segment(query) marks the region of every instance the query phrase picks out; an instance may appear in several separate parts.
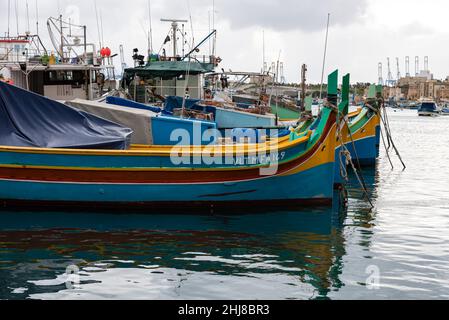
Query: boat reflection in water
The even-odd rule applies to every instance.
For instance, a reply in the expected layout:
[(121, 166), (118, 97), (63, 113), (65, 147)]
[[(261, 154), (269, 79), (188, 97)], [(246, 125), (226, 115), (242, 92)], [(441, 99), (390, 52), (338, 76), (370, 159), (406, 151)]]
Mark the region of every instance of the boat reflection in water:
[[(0, 237), (0, 277), (3, 283), (0, 287), (0, 298), (5, 299), (115, 298), (136, 299), (264, 299), (305, 299), (326, 298), (329, 293), (342, 287), (339, 277), (343, 267), (342, 259), (345, 254), (343, 227), (347, 212), (338, 208), (324, 208), (300, 212), (277, 212), (246, 215), (218, 216), (203, 216), (181, 215), (177, 216), (128, 214), (124, 215), (70, 213), (3, 213)], [(80, 270), (80, 284), (73, 289), (67, 289), (65, 273), (69, 265), (76, 265)]]

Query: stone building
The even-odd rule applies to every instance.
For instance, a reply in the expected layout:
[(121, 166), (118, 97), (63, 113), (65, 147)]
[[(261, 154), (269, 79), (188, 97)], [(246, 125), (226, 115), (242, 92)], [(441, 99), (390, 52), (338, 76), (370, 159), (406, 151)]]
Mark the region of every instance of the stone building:
[(397, 100), (403, 99), (408, 100), (418, 100), (422, 98), (428, 98), (438, 100), (445, 100), (449, 99), (449, 77), (444, 80), (435, 80), (430, 72), (421, 72), (418, 76), (401, 78), (398, 82), (396, 87), (388, 87), (384, 89), (384, 98), (393, 98)]

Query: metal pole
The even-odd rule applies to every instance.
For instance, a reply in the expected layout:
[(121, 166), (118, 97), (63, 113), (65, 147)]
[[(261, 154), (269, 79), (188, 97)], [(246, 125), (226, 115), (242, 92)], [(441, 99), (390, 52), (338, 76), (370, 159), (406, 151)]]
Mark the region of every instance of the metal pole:
[[(87, 27), (85, 26), (83, 26), (84, 36), (84, 61), (87, 66), (87, 39), (86, 40), (87, 36)], [(95, 54), (94, 51), (93, 54)]]
[(35, 1), (36, 7), (36, 35), (39, 36), (39, 20), (38, 16), (39, 18), (38, 4), (38, 0)]
[(326, 32), (325, 43), (325, 47), (323, 61), (322, 72), (321, 79), (320, 96), (320, 100), (322, 99), (323, 87), (324, 81), (324, 77), (326, 58), (327, 52), (328, 36), (330, 20), (330, 13), (328, 13), (327, 25)]
[(304, 112), (305, 110), (305, 106), (306, 88), (306, 77), (307, 67), (304, 63), (302, 66), (301, 75), (301, 112)]
[(263, 29), (263, 63), (262, 68), (263, 72), (261, 73), (265, 73), (266, 72), (265, 67), (266, 56), (265, 55), (265, 32)]
[(178, 26), (176, 22), (173, 22), (172, 26), (173, 28), (173, 56), (175, 59), (177, 52), (176, 52), (177, 50), (177, 40), (176, 36), (177, 30), (177, 26)]
[(60, 26), (61, 42), (61, 46), (60, 51), (61, 49), (61, 59), (62, 63), (64, 61), (63, 54), (64, 54), (63, 49), (64, 44), (63, 43), (64, 39), (63, 34), (63, 28), (62, 15), (60, 15)]

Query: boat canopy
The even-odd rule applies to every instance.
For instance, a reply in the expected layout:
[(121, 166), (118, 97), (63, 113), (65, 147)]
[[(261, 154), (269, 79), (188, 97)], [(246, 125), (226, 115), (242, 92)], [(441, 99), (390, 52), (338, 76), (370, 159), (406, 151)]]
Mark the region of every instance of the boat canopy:
[(125, 70), (125, 77), (128, 78), (132, 77), (135, 75), (142, 77), (158, 78), (162, 78), (166, 80), (184, 75), (188, 73), (192, 75), (202, 74), (207, 73), (214, 71), (215, 65), (208, 63), (202, 63), (194, 61), (156, 61), (150, 63), (147, 65), (142, 67), (130, 68)]
[(0, 145), (7, 146), (49, 148), (82, 149), (103, 149), (124, 150), (129, 148), (133, 130), (90, 114), (76, 110), (68, 106), (8, 84), (0, 82)]

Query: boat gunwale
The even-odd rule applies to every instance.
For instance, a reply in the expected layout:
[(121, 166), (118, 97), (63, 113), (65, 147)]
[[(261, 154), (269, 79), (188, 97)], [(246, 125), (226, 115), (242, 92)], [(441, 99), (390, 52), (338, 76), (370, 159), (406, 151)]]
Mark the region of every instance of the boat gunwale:
[(188, 153), (192, 156), (201, 156), (205, 154), (216, 155), (226, 155), (232, 152), (232, 156), (236, 155), (259, 154), (263, 152), (268, 153), (275, 151), (279, 152), (310, 142), (310, 134), (292, 141), (282, 140), (272, 140), (262, 144), (243, 144), (223, 145), (193, 146), (173, 146), (133, 145), (137, 149), (123, 150), (82, 149), (48, 148), (27, 147), (5, 146), (0, 146), (0, 152), (10, 152), (19, 153), (40, 154), (63, 155), (89, 155), (121, 156), (170, 156), (176, 153), (186, 155)]

